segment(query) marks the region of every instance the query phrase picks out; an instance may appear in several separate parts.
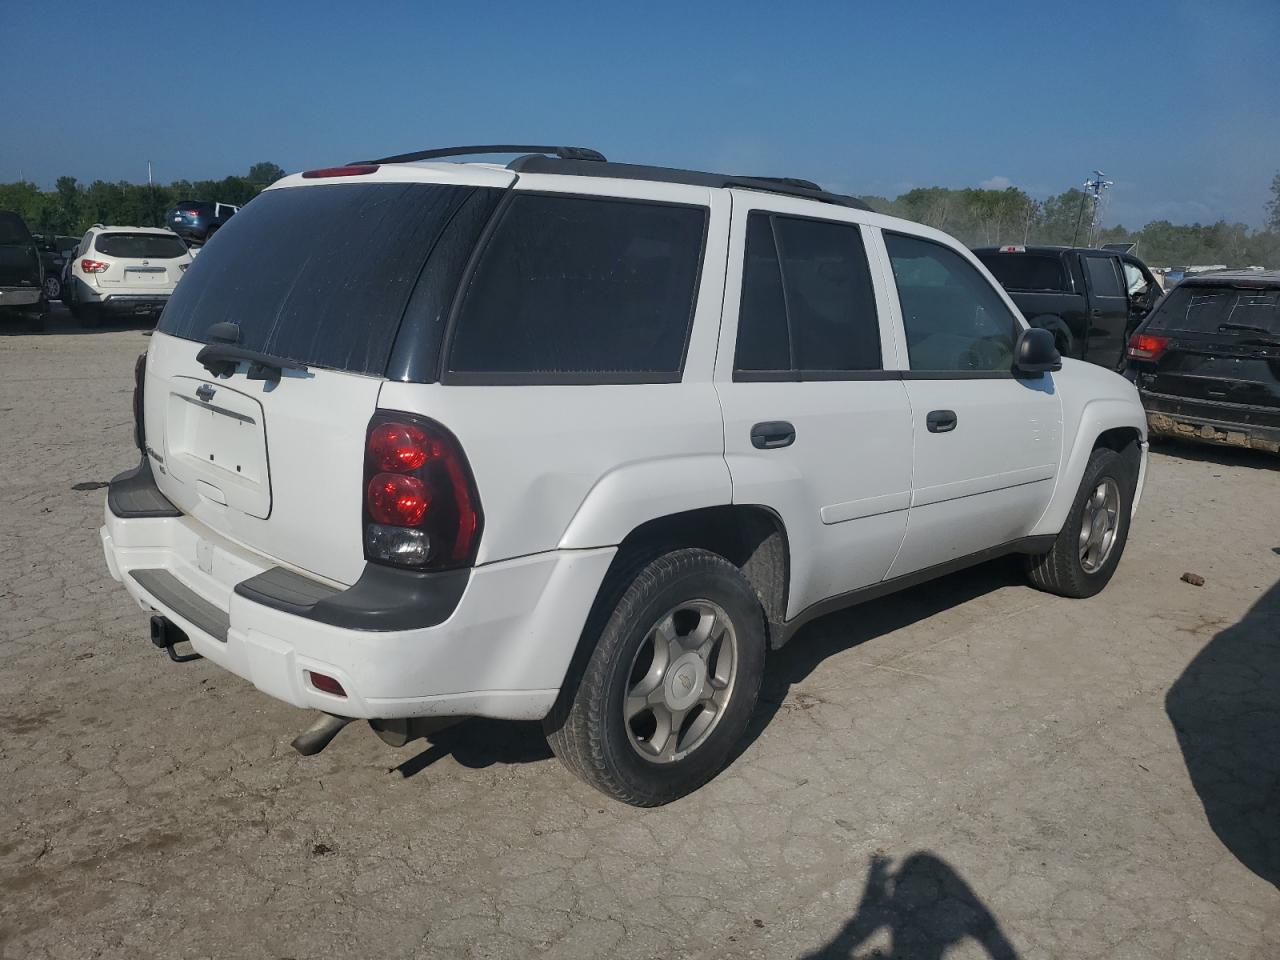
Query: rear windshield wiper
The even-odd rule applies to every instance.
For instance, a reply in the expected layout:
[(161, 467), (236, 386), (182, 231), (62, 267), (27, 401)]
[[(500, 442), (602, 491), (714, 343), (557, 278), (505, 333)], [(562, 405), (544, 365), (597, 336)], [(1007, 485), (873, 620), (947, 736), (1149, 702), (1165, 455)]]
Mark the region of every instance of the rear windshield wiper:
[(1252, 325), (1227, 322), (1219, 324), (1218, 328), (1218, 332), (1237, 331), (1260, 333), (1266, 335), (1272, 335), (1273, 331), (1268, 328)]
[(303, 363), (249, 349), (232, 343), (214, 342), (204, 346), (197, 355), (196, 360), (215, 376), (232, 374), (241, 360), (249, 363), (247, 379), (278, 381), (286, 368), (306, 372), (309, 368)]

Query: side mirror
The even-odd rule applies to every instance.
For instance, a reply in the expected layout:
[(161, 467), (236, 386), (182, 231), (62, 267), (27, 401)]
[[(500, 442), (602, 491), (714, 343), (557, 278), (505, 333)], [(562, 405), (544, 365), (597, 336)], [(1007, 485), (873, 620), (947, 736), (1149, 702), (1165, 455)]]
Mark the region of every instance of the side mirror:
[(1015, 348), (1014, 370), (1018, 373), (1031, 374), (1042, 374), (1049, 371), (1059, 371), (1062, 366), (1062, 359), (1057, 347), (1053, 333), (1047, 329), (1031, 328), (1022, 332), (1017, 341)]

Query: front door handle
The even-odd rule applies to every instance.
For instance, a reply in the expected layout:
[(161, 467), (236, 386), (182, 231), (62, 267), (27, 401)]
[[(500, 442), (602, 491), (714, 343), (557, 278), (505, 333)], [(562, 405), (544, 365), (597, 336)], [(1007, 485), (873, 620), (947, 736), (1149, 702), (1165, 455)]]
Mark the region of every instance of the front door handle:
[(926, 421), (928, 432), (943, 433), (953, 431), (958, 423), (957, 414), (951, 410), (935, 410), (928, 413)]
[(784, 421), (759, 422), (753, 426), (750, 434), (752, 445), (758, 449), (773, 449), (789, 446), (795, 441), (796, 435), (795, 428), (791, 423)]

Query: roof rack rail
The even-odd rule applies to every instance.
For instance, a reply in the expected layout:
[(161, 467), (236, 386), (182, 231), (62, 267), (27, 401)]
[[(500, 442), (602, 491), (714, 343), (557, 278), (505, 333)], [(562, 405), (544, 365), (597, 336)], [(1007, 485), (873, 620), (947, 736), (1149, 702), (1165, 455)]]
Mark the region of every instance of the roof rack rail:
[(374, 160), (352, 161), (350, 165), (403, 163), (460, 156), (491, 154), (543, 154), (567, 160), (606, 162), (606, 157), (596, 150), (584, 147), (533, 145), (472, 145), (440, 148), (389, 156)]
[(717, 188), (739, 188), (798, 197), (860, 210), (872, 210), (867, 204), (855, 197), (830, 193), (811, 181), (794, 178), (738, 176), (665, 167), (611, 162), (584, 163), (571, 158), (559, 158), (538, 154), (529, 154), (515, 159), (508, 164), (508, 168), (518, 173), (538, 173), (640, 180), (654, 182), (678, 183)]

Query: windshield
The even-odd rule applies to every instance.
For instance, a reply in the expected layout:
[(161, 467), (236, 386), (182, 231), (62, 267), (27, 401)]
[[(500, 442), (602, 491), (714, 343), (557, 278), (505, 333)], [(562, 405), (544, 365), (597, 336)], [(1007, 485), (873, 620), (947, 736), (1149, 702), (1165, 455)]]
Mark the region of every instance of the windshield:
[(316, 366), (374, 375), (383, 374), (412, 291), (418, 286), (415, 302), (431, 298), (428, 286), (449, 304), (457, 279), (436, 278), (427, 261), (450, 220), (470, 195), (486, 192), (472, 187), (416, 183), (328, 184), (267, 190), (230, 219), (192, 264), (167, 305), (157, 329), (163, 333), (204, 342), (211, 324), (230, 321), (238, 326), (240, 347)]
[(1232, 336), (1246, 337), (1250, 334), (1280, 335), (1280, 287), (1209, 286), (1196, 283), (1178, 286), (1168, 294), (1151, 315), (1147, 329), (1219, 333)]
[(31, 237), (22, 219), (15, 214), (9, 213), (0, 213), (0, 244), (10, 245), (15, 244), (25, 245), (31, 242)]
[(983, 253), (978, 255), (979, 259), (1005, 289), (1010, 291), (1041, 292), (1069, 292), (1070, 288), (1061, 258), (1055, 255)]
[(187, 254), (187, 247), (177, 236), (151, 233), (103, 233), (98, 235), (94, 245), (96, 251), (108, 256), (124, 258), (147, 259), (174, 259)]

